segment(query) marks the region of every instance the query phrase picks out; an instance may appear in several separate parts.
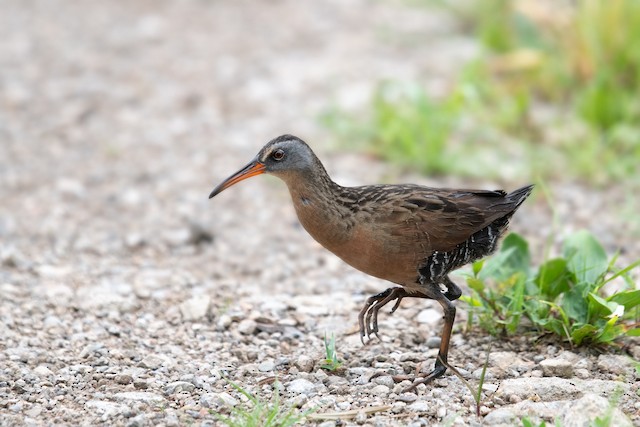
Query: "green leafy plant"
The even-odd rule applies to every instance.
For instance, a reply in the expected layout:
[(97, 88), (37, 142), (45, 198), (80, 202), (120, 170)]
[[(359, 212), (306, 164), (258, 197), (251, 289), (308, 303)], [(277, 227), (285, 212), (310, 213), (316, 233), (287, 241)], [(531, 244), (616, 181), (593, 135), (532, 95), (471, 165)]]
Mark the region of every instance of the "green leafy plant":
[(248, 399), (249, 407), (234, 407), (230, 408), (230, 415), (226, 416), (215, 412), (210, 412), (215, 416), (217, 420), (229, 427), (287, 427), (302, 423), (305, 418), (315, 410), (310, 410), (300, 413), (293, 407), (285, 408), (281, 405), (278, 387), (279, 382), (276, 382), (271, 400), (267, 402), (261, 400), (241, 387), (236, 383), (229, 381), (229, 384), (236, 390)]
[[(636, 173), (640, 158), (640, 68), (640, 2), (621, 0), (588, 0), (550, 7), (530, 7), (532, 3), (509, 0), (488, 0), (477, 2), (437, 2), (453, 12), (484, 48), (479, 57), (460, 67), (448, 90), (433, 97), (420, 82), (385, 82), (377, 89), (364, 119), (338, 112), (325, 116), (325, 122), (344, 142), (358, 140), (375, 154), (401, 165), (432, 174), (452, 174), (470, 176), (496, 177), (498, 173), (531, 177), (534, 173), (543, 177), (574, 176), (599, 184), (617, 182), (636, 189), (640, 184), (640, 176)], [(514, 165), (497, 171), (494, 164)]]
[(324, 338), (325, 354), (325, 358), (322, 363), (321, 368), (325, 369), (329, 371), (336, 371), (340, 369), (342, 365), (342, 361), (339, 360), (337, 353), (334, 333), (328, 340), (326, 332)]
[[(494, 166), (495, 162), (507, 161), (506, 155), (502, 158), (501, 145), (504, 141), (487, 128), (478, 133), (478, 123), (486, 117), (488, 98), (495, 100), (490, 109), (503, 111), (501, 122), (518, 129), (527, 97), (498, 97), (486, 86), (483, 71), (470, 66), (463, 76), (464, 82), (451, 92), (441, 97), (430, 96), (420, 84), (404, 84), (400, 82), (387, 82), (380, 84), (374, 93), (371, 108), (363, 119), (339, 111), (335, 109), (323, 115), (322, 121), (338, 135), (339, 139), (352, 147), (363, 148), (380, 157), (404, 167), (435, 175), (484, 176), (500, 176)], [(491, 120), (498, 116), (493, 114)]]
[[(597, 0), (585, 0), (568, 7), (532, 8), (512, 0), (490, 0), (472, 3), (472, 8), (465, 16), (467, 22), (486, 49), (486, 53), (476, 63), (484, 73), (483, 87), (488, 88), (488, 111), (500, 113), (500, 109), (491, 108), (497, 98), (499, 106), (504, 97), (527, 97), (530, 101), (524, 106), (523, 117), (527, 118), (529, 109), (551, 104), (564, 113), (552, 132), (564, 127), (565, 136), (559, 145), (560, 151), (556, 154), (564, 157), (570, 171), (587, 178), (599, 180), (633, 177), (635, 168), (640, 158), (640, 140), (637, 136), (640, 117), (640, 100), (634, 95), (640, 91), (640, 55), (635, 47), (640, 41), (640, 2), (621, 0), (605, 2)], [(531, 122), (528, 127), (510, 128), (516, 135), (528, 137), (535, 145), (535, 135), (547, 136), (549, 125), (544, 122), (538, 124), (535, 133), (522, 134), (530, 130)], [(575, 134), (581, 123), (588, 127)], [(593, 164), (594, 157), (600, 159), (597, 169)]]
[(451, 169), (451, 159), (447, 152), (447, 144), (457, 122), (459, 107), (453, 99), (438, 101), (431, 99), (420, 87), (383, 84), (376, 93), (374, 100), (373, 128), (378, 131), (371, 135), (372, 145), (376, 153), (392, 160), (435, 173), (444, 173)]
[[(493, 334), (516, 332), (524, 315), (539, 331), (549, 331), (566, 339), (573, 345), (610, 343), (620, 336), (640, 336), (638, 324), (640, 293), (629, 276), (630, 271), (640, 266), (639, 260), (622, 269), (615, 269), (616, 256), (608, 260), (604, 249), (590, 233), (583, 231), (570, 235), (564, 242), (561, 256), (546, 261), (536, 269), (532, 268), (527, 242), (515, 232), (506, 237), (498, 254), (492, 258), (474, 263), (471, 274), (467, 279), (473, 295), (461, 297), (470, 306), (470, 324), (476, 319), (482, 328)], [(618, 278), (622, 279), (625, 288), (610, 295), (605, 294), (605, 286)]]

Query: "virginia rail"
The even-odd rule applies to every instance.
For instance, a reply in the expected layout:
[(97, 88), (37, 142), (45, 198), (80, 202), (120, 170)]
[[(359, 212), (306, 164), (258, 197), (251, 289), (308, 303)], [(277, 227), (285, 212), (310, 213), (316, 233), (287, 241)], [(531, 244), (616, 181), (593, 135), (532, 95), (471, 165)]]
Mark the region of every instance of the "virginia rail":
[(441, 305), (444, 311), (444, 324), (438, 356), (433, 370), (415, 381), (407, 390), (413, 389), (420, 383), (426, 384), (445, 373), (449, 344), (456, 311), (452, 302), (461, 296), (461, 289), (448, 278), (449, 272), (492, 253), (496, 248), (499, 238), (506, 230), (510, 218), (532, 191), (533, 185), (526, 186), (508, 194), (502, 191), (439, 189), (416, 185), (376, 185), (353, 187), (343, 187), (332, 181), (322, 164), (307, 144), (295, 136), (283, 135), (268, 142), (251, 162), (216, 187), (208, 198), (213, 197), (229, 187), (247, 178), (266, 173), (279, 177), (287, 184), (297, 215), (302, 225), (313, 238), (348, 264), (365, 273), (394, 283), (402, 287), (392, 287), (368, 299), (359, 314), (360, 340), (378, 333), (378, 312), (383, 306), (395, 300), (391, 313), (395, 311), (403, 298), (410, 297), (433, 299)]

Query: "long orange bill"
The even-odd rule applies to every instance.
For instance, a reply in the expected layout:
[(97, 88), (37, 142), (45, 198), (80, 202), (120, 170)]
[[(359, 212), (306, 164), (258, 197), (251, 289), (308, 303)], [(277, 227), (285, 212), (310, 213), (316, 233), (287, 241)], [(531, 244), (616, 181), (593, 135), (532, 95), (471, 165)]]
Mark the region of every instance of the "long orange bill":
[(254, 160), (237, 172), (228, 178), (220, 184), (210, 193), (209, 198), (212, 198), (227, 188), (241, 181), (251, 177), (265, 173), (266, 166), (257, 160)]

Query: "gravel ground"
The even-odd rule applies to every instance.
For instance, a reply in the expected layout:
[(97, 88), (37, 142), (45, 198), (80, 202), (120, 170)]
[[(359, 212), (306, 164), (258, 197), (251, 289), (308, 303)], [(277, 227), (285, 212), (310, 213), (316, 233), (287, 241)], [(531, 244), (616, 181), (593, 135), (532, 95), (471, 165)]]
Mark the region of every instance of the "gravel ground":
[[(309, 140), (337, 180), (346, 185), (393, 179), (431, 184), (463, 184), (402, 175), (368, 156), (333, 152), (326, 132), (317, 125), (318, 114), (335, 104), (350, 110), (362, 106), (375, 83), (385, 78), (422, 79), (433, 92), (447, 84), (456, 68), (478, 50), (472, 41), (458, 35), (450, 17), (438, 12), (381, 2), (350, 1), (302, 2), (283, 0), (257, 4), (247, 1), (178, 1), (96, 2), (5, 0), (0, 4), (0, 405), (0, 425), (217, 425), (215, 416), (247, 402), (223, 377), (268, 400), (277, 377), (284, 405), (341, 413), (342, 421), (315, 419), (306, 422), (324, 425), (512, 425), (522, 416), (563, 420), (564, 425), (582, 425), (605, 410), (612, 395), (621, 394), (614, 425), (639, 425), (638, 379), (630, 358), (622, 353), (575, 350), (526, 337), (504, 340), (460, 332), (465, 314), (461, 309), (449, 359), (472, 382), (476, 382), (487, 352), (491, 352), (481, 419), (475, 418), (471, 393), (451, 374), (414, 393), (400, 392), (408, 383), (395, 383), (393, 376), (431, 368), (437, 349), (442, 314), (426, 301), (406, 301), (396, 315), (381, 317), (381, 339), (363, 347), (356, 332), (356, 314), (367, 296), (388, 286), (351, 269), (321, 248), (299, 227), (283, 185), (268, 177), (247, 182), (209, 202), (206, 197), (215, 184), (249, 160), (267, 139), (290, 132)], [(609, 249), (639, 254), (639, 244), (620, 223), (615, 208), (625, 200), (617, 191), (592, 192), (574, 183), (555, 188), (557, 218), (565, 233), (584, 226), (597, 234)], [(539, 247), (552, 231), (551, 213), (540, 198), (532, 198), (512, 223)], [(343, 368), (334, 374), (321, 369), (324, 333), (335, 333)], [(632, 341), (628, 350), (638, 360), (640, 346)]]

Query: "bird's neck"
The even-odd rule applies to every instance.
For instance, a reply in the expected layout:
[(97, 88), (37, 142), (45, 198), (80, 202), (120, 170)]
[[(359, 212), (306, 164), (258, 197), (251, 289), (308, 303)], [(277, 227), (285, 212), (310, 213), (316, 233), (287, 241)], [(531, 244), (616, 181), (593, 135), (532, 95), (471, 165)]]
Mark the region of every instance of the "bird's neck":
[(302, 171), (293, 173), (285, 179), (291, 195), (293, 202), (297, 209), (299, 207), (326, 210), (328, 206), (335, 204), (336, 194), (342, 188), (332, 180), (324, 169), (316, 168), (311, 171)]
[(298, 218), (305, 229), (320, 243), (326, 247), (339, 242), (347, 238), (352, 224), (350, 220), (352, 213), (344, 203), (340, 203), (341, 195), (345, 189), (331, 180), (324, 168), (316, 168), (312, 171), (306, 171), (293, 174), (285, 179), (289, 189)]

